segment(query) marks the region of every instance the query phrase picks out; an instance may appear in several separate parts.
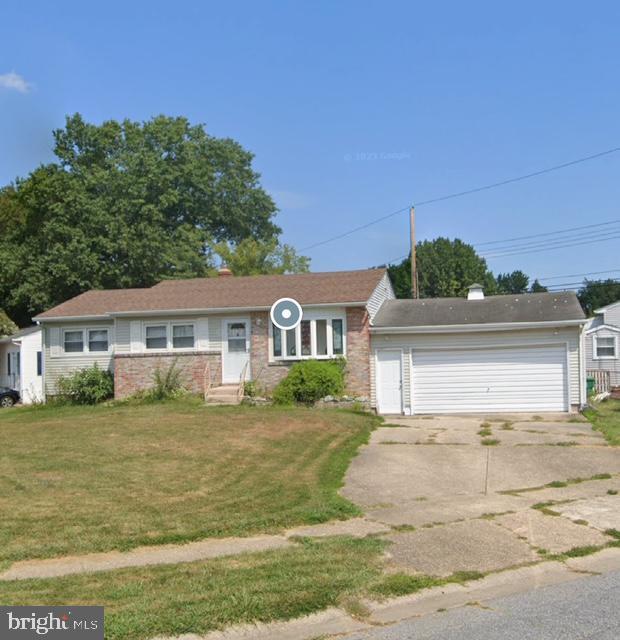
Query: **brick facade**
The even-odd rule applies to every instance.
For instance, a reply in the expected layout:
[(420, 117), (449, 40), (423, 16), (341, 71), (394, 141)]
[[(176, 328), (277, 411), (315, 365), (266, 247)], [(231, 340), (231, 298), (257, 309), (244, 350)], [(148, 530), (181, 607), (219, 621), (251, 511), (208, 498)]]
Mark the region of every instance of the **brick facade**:
[(191, 352), (193, 353), (129, 354), (117, 354), (114, 359), (114, 375), (115, 399), (121, 399), (126, 398), (138, 392), (150, 389), (154, 386), (153, 375), (158, 368), (165, 372), (175, 361), (177, 366), (181, 371), (181, 381), (184, 388), (193, 393), (203, 394), (204, 390), (206, 364), (209, 363), (213, 384), (221, 385), (221, 357), (220, 353), (204, 352)]
[(370, 321), (366, 308), (350, 307), (346, 309), (346, 323), (347, 327), (346, 338), (346, 357), (347, 361), (345, 382), (347, 390), (350, 394), (359, 396), (370, 397)]
[(255, 312), (251, 314), (251, 365), (250, 363), (252, 381), (255, 381), (260, 390), (271, 391), (278, 383), (282, 379), (286, 376), (290, 367), (295, 362), (269, 362), (269, 331), (271, 325), (268, 312)]
[[(183, 387), (194, 393), (202, 394), (204, 389), (204, 375), (207, 362), (209, 362), (213, 384), (217, 385), (221, 384), (221, 354), (213, 352), (192, 352), (194, 353), (126, 354), (117, 354), (114, 359), (115, 387), (115, 398), (121, 399), (152, 387), (154, 373), (158, 367), (165, 371), (175, 359), (182, 372), (181, 376)], [(346, 334), (347, 362), (345, 383), (348, 394), (370, 397), (370, 345), (369, 318), (365, 308), (346, 308)], [(250, 367), (252, 380), (256, 382), (259, 390), (269, 392), (284, 378), (295, 361), (287, 362), (269, 362), (269, 337), (270, 323), (268, 311), (251, 313)]]
[[(370, 397), (370, 344), (369, 319), (367, 311), (363, 308), (357, 308), (352, 307), (346, 309), (346, 328), (347, 362), (345, 383), (348, 394)], [(267, 312), (256, 312), (251, 314), (251, 377), (257, 383), (258, 387), (268, 391), (272, 390), (281, 379), (285, 377), (294, 362), (269, 362), (269, 338), (270, 320)]]

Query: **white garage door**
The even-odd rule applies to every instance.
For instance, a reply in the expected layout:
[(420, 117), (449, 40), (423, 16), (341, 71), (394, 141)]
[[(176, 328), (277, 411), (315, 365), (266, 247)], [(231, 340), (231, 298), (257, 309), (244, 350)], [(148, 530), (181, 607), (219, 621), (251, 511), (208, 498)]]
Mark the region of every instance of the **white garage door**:
[(443, 350), (412, 350), (412, 393), (414, 413), (506, 412), (533, 411), (568, 411), (567, 363), (566, 348), (562, 345), (532, 347)]

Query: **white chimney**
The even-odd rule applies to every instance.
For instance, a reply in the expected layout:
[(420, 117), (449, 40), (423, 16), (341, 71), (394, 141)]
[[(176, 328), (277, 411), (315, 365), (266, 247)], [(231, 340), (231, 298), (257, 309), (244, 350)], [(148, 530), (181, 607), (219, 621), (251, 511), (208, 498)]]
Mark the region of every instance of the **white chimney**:
[(468, 287), (468, 293), (467, 300), (484, 300), (484, 295), (483, 286), (477, 283), (474, 283)]

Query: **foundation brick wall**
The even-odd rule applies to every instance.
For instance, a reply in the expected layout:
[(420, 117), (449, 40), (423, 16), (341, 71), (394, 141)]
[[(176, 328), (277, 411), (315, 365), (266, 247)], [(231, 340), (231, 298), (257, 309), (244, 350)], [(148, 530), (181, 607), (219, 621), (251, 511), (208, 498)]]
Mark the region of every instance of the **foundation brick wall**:
[[(347, 336), (347, 363), (345, 381), (347, 391), (354, 395), (369, 397), (370, 393), (370, 345), (369, 318), (365, 308), (347, 308), (346, 312)], [(251, 314), (251, 376), (261, 390), (271, 391), (287, 374), (289, 369), (296, 361), (269, 363), (269, 339), (270, 321), (268, 312), (256, 312)]]
[(193, 353), (129, 354), (117, 354), (114, 358), (114, 382), (116, 399), (122, 399), (153, 387), (153, 376), (158, 367), (165, 372), (175, 361), (177, 367), (181, 372), (181, 382), (183, 387), (193, 393), (204, 394), (205, 368), (209, 364), (213, 384), (221, 385), (221, 354), (211, 352), (191, 352)]

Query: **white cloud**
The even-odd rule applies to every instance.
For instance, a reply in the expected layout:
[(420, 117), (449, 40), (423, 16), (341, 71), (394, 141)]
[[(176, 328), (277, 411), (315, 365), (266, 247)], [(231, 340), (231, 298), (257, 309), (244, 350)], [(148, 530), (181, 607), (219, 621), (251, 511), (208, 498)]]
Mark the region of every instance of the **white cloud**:
[(26, 81), (23, 77), (13, 71), (2, 75), (0, 75), (0, 88), (17, 91), (21, 93), (28, 93), (32, 89), (32, 85)]

